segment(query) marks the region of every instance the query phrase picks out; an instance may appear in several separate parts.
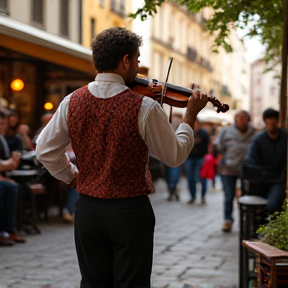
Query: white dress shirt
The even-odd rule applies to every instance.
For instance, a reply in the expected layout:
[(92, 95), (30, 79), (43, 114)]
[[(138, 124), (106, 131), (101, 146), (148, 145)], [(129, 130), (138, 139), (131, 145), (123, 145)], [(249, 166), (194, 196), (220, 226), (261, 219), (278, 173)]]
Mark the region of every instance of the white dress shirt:
[[(144, 97), (143, 99), (138, 118), (139, 131), (140, 135), (145, 142), (151, 154), (169, 166), (178, 166), (186, 160), (194, 144), (194, 134), (192, 129), (187, 123), (181, 123), (175, 133), (168, 120), (167, 116), (159, 104), (149, 97)], [(37, 158), (47, 169), (54, 177), (67, 183), (71, 182), (78, 171), (76, 166), (71, 163), (65, 152), (67, 147), (70, 143), (70, 139), (67, 121), (67, 115), (71, 94), (63, 99), (53, 117), (48, 124), (42, 131), (37, 140), (36, 154)], [(90, 93), (96, 97), (103, 98), (110, 98), (122, 92), (128, 88), (120, 75), (111, 73), (101, 73), (96, 76), (95, 81), (88, 84), (88, 89)]]

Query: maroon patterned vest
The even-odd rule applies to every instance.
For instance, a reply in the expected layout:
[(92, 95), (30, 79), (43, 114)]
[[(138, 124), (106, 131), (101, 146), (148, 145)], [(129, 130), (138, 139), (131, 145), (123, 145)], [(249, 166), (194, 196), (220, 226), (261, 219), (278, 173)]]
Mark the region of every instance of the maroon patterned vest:
[(133, 197), (148, 194), (153, 190), (151, 175), (148, 166), (148, 150), (146, 145), (139, 133), (138, 120), (138, 116), (142, 102), (143, 97), (135, 93), (128, 89), (117, 95), (107, 99), (104, 99), (93, 96), (89, 91), (87, 85), (74, 92), (70, 98), (68, 114), (68, 124), (72, 147), (77, 158), (77, 167), (79, 171), (79, 183), (77, 186), (77, 192), (94, 197), (110, 199)]

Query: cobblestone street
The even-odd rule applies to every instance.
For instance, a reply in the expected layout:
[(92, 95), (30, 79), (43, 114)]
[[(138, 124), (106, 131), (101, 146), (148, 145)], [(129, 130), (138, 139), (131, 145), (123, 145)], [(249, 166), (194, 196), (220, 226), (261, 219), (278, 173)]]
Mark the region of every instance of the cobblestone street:
[[(150, 197), (156, 216), (156, 223), (154, 253), (154, 260), (152, 276), (152, 287), (185, 288), (238, 288), (238, 260), (239, 240), (238, 233), (239, 227), (237, 217), (231, 234), (221, 232), (223, 210), (221, 185), (217, 182), (216, 191), (207, 191), (207, 205), (200, 205), (200, 198), (194, 205), (187, 205), (188, 196), (186, 179), (182, 178), (179, 185), (180, 201), (167, 202), (166, 184), (161, 178), (154, 183), (156, 192)], [(41, 235), (27, 236), (27, 244), (18, 244), (12, 247), (0, 247), (0, 288), (74, 288), (79, 287), (80, 275), (74, 246), (73, 227), (62, 223), (60, 218), (54, 218), (46, 222), (40, 222)], [(238, 210), (235, 202), (235, 210), (234, 215), (238, 217)]]

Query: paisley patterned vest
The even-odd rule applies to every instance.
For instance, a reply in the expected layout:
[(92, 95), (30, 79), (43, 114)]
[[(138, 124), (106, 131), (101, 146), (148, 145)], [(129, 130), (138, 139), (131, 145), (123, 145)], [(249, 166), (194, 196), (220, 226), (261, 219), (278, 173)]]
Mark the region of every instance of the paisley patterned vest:
[(138, 117), (143, 97), (135, 93), (128, 89), (113, 97), (104, 99), (96, 97), (90, 93), (87, 86), (77, 90), (71, 95), (68, 112), (68, 126), (71, 139), (72, 147), (77, 158), (77, 167), (79, 171), (79, 183), (77, 187), (77, 192), (87, 195), (99, 198), (111, 199), (133, 197), (151, 193), (153, 189), (151, 176), (148, 166), (148, 162), (149, 156), (147, 146), (139, 134)]

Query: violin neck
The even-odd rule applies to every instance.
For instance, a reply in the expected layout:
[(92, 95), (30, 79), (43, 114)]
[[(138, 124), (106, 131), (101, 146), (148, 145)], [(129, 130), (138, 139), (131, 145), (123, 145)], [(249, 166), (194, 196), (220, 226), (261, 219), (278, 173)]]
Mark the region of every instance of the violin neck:
[[(168, 83), (167, 85), (167, 89), (172, 92), (179, 93), (184, 96), (190, 97), (192, 94), (192, 89), (187, 88), (172, 84)], [(144, 87), (148, 87), (151, 82), (151, 79), (139, 77), (136, 77), (135, 80), (138, 84)]]
[(148, 87), (150, 82), (151, 82), (151, 80), (147, 78), (144, 78), (136, 77), (135, 80), (138, 84), (144, 87)]

